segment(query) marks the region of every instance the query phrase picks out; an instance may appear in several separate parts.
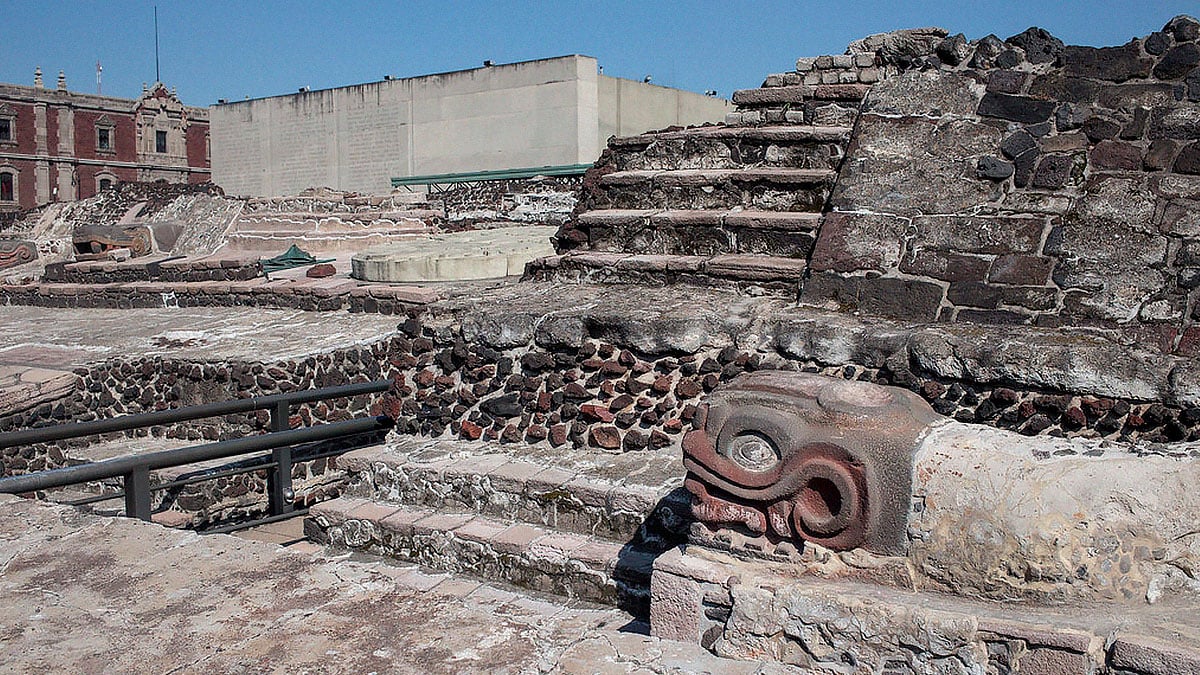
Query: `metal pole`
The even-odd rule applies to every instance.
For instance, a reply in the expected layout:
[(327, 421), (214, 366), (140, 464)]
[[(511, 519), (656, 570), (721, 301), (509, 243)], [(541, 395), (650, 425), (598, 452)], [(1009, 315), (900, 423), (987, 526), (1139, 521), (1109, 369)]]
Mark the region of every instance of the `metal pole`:
[(266, 409), (274, 409), (281, 403), (292, 405), (334, 398), (348, 397), (386, 391), (391, 385), (390, 379), (300, 391), (268, 396), (233, 400), (85, 422), (35, 428), (0, 434), (0, 448), (12, 447), (127, 430), (143, 427), (169, 424), (203, 418)]
[(292, 446), (276, 447), (272, 452), (272, 458), (275, 464), (271, 469), (268, 478), (268, 505), (270, 515), (275, 516), (294, 511), (294, 493), (292, 483)]
[(114, 458), (96, 462), (29, 474), (0, 478), (0, 493), (19, 494), (111, 478), (132, 473), (140, 468), (153, 470), (245, 454), (252, 452), (373, 432), (389, 428), (395, 423), (390, 418), (381, 416), (357, 419), (255, 436), (203, 445)]
[(135, 467), (131, 472), (124, 475), (125, 511), (126, 516), (147, 521), (151, 520), (151, 493), (148, 468), (144, 466)]

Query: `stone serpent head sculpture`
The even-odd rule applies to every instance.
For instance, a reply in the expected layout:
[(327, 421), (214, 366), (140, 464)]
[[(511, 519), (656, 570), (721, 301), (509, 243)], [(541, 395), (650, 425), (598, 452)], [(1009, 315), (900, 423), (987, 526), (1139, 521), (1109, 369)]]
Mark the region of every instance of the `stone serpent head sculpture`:
[(735, 528), (776, 541), (809, 541), (834, 550), (861, 548), (883, 555), (901, 555), (907, 550), (906, 527), (910, 508), (914, 451), (921, 433), (939, 417), (917, 394), (901, 389), (796, 372), (762, 371), (746, 374), (713, 392), (699, 419), (701, 428), (688, 433), (683, 441), (686, 488), (692, 493), (694, 517), (711, 528)]

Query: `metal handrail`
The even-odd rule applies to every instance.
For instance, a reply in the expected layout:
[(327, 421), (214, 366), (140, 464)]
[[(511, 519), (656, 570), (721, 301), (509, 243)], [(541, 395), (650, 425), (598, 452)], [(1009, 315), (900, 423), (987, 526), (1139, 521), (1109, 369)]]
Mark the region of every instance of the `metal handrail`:
[[(281, 407), (333, 398), (339, 398), (386, 391), (391, 385), (391, 380), (379, 380), (374, 382), (359, 383), (259, 397), (255, 397), (117, 417), (92, 421), (35, 428), (0, 434), (0, 448), (31, 444), (174, 423), (230, 414), (260, 410), (271, 410), (276, 413)], [(286, 424), (286, 414), (282, 420), (277, 418), (272, 421), (274, 430), (282, 430), (281, 424)]]
[[(20, 494), (119, 477), (123, 479), (126, 516), (148, 520), (151, 516), (151, 492), (169, 488), (171, 484), (150, 486), (149, 471), (267, 450), (272, 450), (267, 490), (271, 518), (281, 517), (294, 511), (291, 479), (293, 446), (380, 431), (390, 428), (395, 423), (387, 416), (363, 418), (291, 430), (287, 428), (291, 404), (386, 391), (391, 385), (391, 380), (354, 384), (222, 402), (95, 421), (54, 426), (0, 434), (0, 447), (71, 438), (241, 412), (271, 409), (271, 433), (201, 445), (119, 457), (68, 467), (8, 477), (0, 478), (0, 493)], [(238, 471), (242, 473), (264, 468), (257, 465)]]

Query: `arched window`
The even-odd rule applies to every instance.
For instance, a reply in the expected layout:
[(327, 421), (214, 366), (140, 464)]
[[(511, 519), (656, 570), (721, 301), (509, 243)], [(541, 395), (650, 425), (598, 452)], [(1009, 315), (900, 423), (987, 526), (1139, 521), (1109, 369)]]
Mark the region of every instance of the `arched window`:
[(16, 200), (15, 179), (15, 175), (10, 172), (0, 172), (0, 202), (12, 202)]
[(112, 186), (112, 180), (108, 178), (100, 178), (98, 182), (98, 190), (103, 191), (109, 190)]

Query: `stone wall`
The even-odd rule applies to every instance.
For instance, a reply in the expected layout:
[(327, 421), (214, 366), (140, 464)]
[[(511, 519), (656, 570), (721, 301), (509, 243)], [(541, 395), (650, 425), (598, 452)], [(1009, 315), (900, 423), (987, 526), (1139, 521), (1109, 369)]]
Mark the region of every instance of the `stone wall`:
[(1195, 355), (1200, 329), (1195, 325), (1200, 241), (1192, 213), (1200, 196), (1198, 122), (1200, 115), (1200, 49), (1195, 21), (1182, 16), (1147, 38), (1107, 48), (1069, 47), (1037, 28), (1002, 41), (992, 36), (968, 44), (961, 35), (923, 43), (901, 72), (874, 85), (867, 96), (811, 260), (811, 275), (801, 291), (801, 303), (924, 321), (1083, 326), (1115, 330), (1130, 339), (1172, 353)]
[(575, 209), (580, 177), (539, 177), (527, 180), (492, 181), (471, 185), (457, 185), (429, 195), (430, 201), (441, 202), (447, 221), (447, 229), (452, 231), (488, 227), (500, 227), (517, 224), (526, 225), (560, 225), (566, 221)]

